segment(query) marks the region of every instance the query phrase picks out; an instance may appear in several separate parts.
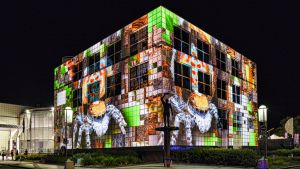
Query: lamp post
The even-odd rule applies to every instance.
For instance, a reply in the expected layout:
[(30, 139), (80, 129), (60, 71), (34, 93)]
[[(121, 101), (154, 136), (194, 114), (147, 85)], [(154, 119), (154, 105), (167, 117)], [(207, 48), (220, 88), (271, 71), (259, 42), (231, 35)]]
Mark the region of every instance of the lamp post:
[[(72, 123), (73, 113), (73, 111), (71, 107), (66, 107), (64, 111), (65, 111), (65, 136), (66, 152), (66, 158), (67, 156), (67, 149), (68, 141), (67, 128), (69, 123)], [(73, 140), (72, 141), (73, 143)]]
[(258, 168), (263, 169), (264, 169), (268, 168), (267, 155), (267, 142), (268, 138), (267, 131), (267, 107), (265, 105), (261, 105), (258, 110), (258, 118), (260, 126), (260, 133), (262, 136), (263, 144), (264, 142), (263, 149), (264, 149), (263, 158), (259, 160), (258, 167)]

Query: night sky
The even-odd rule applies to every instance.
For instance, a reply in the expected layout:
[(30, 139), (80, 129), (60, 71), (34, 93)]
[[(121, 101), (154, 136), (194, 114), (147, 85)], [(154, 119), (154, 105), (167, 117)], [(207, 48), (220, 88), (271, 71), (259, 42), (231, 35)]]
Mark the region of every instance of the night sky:
[(1, 29), (0, 43), (1, 56), (0, 67), (1, 74), (0, 93), (0, 102), (37, 106), (53, 106), (53, 88), (54, 68), (60, 65), (62, 56), (74, 56), (89, 47), (160, 5), (164, 6), (205, 31), (257, 63), (258, 69), (258, 88), (259, 104), (265, 104), (269, 109), (269, 125), (273, 127), (277, 126), (281, 118), (288, 116), (294, 116), (300, 113), (299, 89), (300, 85), (300, 5), (299, 1), (294, 3), (287, 3), (287, 1), (271, 1), (267, 2), (255, 1), (211, 1), (207, 2), (201, 1), (164, 1), (155, 0), (133, 1), (87, 1), (81, 2), (68, 0), (63, 2), (47, 1), (10, 1), (5, 4), (1, 2), (0, 7)]

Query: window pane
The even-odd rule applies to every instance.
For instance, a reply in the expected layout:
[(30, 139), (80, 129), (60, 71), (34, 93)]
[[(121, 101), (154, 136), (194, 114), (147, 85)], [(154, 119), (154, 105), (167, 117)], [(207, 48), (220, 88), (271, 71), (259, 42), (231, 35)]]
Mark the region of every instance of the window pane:
[(185, 54), (190, 54), (189, 51), (189, 45), (185, 43), (182, 43), (182, 52), (187, 53)]
[(186, 31), (182, 30), (181, 34), (182, 32), (182, 40), (187, 43), (189, 44), (189, 33)]
[(222, 62), (221, 65), (221, 70), (226, 71), (226, 67), (225, 63)]
[(219, 89), (217, 89), (217, 97), (219, 98), (223, 98), (221, 97), (222, 95), (221, 90)]
[(225, 62), (226, 60), (225, 54), (221, 52), (221, 61)]
[(210, 95), (210, 86), (209, 85), (205, 85), (205, 94)]
[(204, 74), (204, 81), (206, 84), (210, 84), (210, 75)]
[(117, 85), (115, 87), (115, 95), (117, 95), (121, 94), (121, 84)]
[(217, 88), (222, 88), (221, 84), (221, 80), (217, 79)]
[(197, 48), (203, 51), (202, 41), (201, 40), (197, 40)]
[(107, 50), (107, 55), (110, 56), (114, 53), (114, 45), (110, 45)]
[(220, 59), (220, 51), (216, 49), (216, 58), (219, 59)]
[(209, 45), (205, 43), (203, 43), (203, 49), (205, 53), (209, 53)]
[(134, 33), (130, 35), (130, 45), (132, 45), (138, 42), (138, 40), (137, 33)]
[(222, 89), (225, 90), (226, 90), (226, 81), (222, 81), (224, 80), (220, 81), (222, 82)]
[(176, 74), (175, 75), (175, 85), (178, 86), (182, 87), (182, 80), (181, 76), (180, 76)]
[(180, 74), (181, 74), (181, 64), (177, 63), (179, 62), (174, 62), (175, 73)]
[(113, 65), (114, 63), (114, 56), (113, 55), (109, 57), (107, 57), (107, 67)]
[(115, 43), (115, 52), (121, 51), (121, 40), (119, 40), (119, 41)]
[(132, 56), (138, 53), (138, 50), (137, 45), (139, 44), (135, 44), (131, 46), (130, 49), (130, 56)]
[(119, 53), (115, 53), (115, 58), (114, 56), (115, 61), (114, 59), (114, 64), (119, 62), (121, 59), (121, 52), (117, 52)]
[(200, 82), (204, 82), (204, 74), (202, 72), (198, 72), (198, 81)]
[(204, 88), (203, 84), (199, 83), (198, 84), (198, 90), (200, 93), (204, 93)]
[(179, 51), (181, 51), (181, 43), (178, 39), (174, 38), (174, 49), (175, 49)]
[(226, 91), (224, 90), (222, 90), (222, 99), (226, 100)]
[(203, 58), (203, 52), (199, 50), (197, 50), (197, 55), (199, 60), (204, 61)]
[(190, 89), (191, 88), (190, 85), (190, 79), (188, 78), (183, 78), (183, 88)]
[(117, 73), (115, 76), (115, 82), (113, 83), (117, 84), (121, 83), (121, 73)]
[(177, 39), (181, 39), (180, 33), (181, 31), (178, 27), (174, 27), (174, 37), (179, 38)]
[(182, 65), (182, 72), (183, 76), (190, 77), (190, 67), (186, 66), (187, 65)]
[(210, 59), (209, 54), (204, 53), (206, 54), (204, 54), (204, 59), (202, 60), (206, 63), (209, 63), (209, 57)]

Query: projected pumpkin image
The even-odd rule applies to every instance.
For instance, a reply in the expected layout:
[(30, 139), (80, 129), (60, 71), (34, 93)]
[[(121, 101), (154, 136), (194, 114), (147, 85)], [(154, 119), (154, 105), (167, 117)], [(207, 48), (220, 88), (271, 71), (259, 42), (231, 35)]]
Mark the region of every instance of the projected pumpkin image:
[[(200, 132), (200, 133), (204, 133), (208, 131), (211, 127), (212, 119), (215, 118), (218, 124), (219, 120), (218, 113), (216, 106), (212, 103), (209, 102), (206, 96), (196, 91), (193, 91), (193, 92), (190, 96), (187, 102), (183, 102), (178, 96), (174, 94), (170, 94), (166, 95), (164, 99), (170, 104), (171, 104), (172, 110), (176, 113), (174, 122), (174, 126), (176, 127), (180, 127), (180, 123), (182, 123), (185, 127), (185, 132), (187, 143), (188, 145), (192, 145), (192, 127), (197, 126)], [(175, 132), (174, 130), (172, 136), (171, 141), (171, 145), (175, 145), (179, 132), (177, 129)]]

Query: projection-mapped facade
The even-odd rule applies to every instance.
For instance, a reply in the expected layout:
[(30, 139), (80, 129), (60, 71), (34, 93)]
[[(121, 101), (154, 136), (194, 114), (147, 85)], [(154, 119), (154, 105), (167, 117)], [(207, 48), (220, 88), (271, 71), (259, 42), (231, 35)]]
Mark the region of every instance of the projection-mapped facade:
[[(257, 146), (257, 89), (256, 64), (230, 47), (224, 44), (197, 27), (162, 6), (157, 8), (67, 61), (55, 69), (55, 79), (54, 83), (55, 93), (55, 149), (59, 149), (67, 144), (67, 148), (71, 148), (73, 142), (74, 148), (103, 148), (126, 147), (155, 146), (163, 144), (163, 133), (154, 130), (158, 127), (163, 126), (163, 100), (168, 102), (172, 108), (172, 112), (170, 116), (172, 126), (178, 126), (180, 130), (172, 132), (171, 145), (210, 146), (228, 147)], [(74, 112), (66, 111), (66, 107), (71, 108)]]

